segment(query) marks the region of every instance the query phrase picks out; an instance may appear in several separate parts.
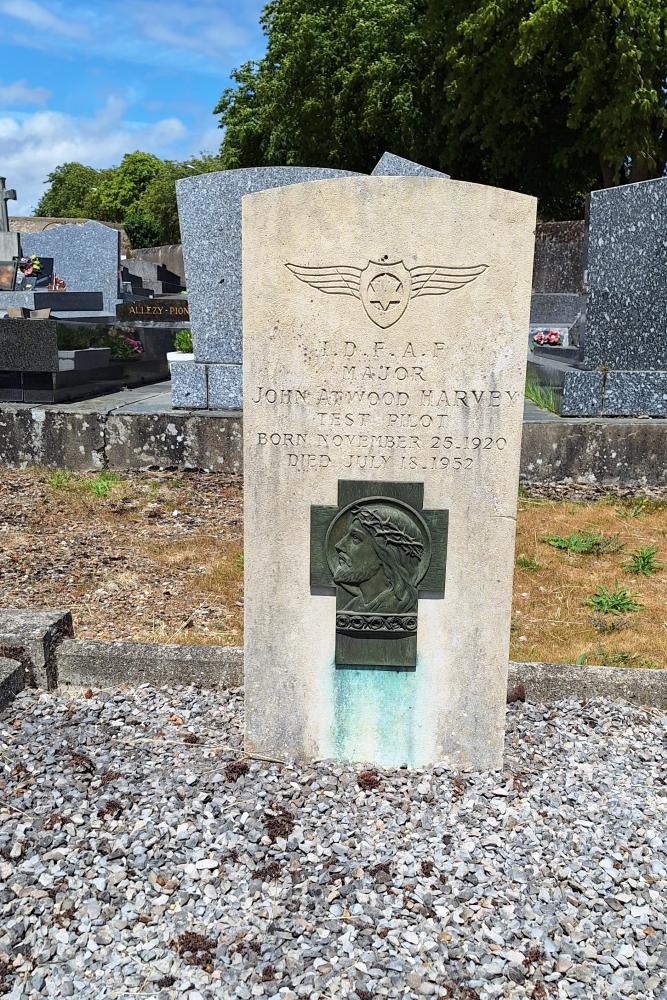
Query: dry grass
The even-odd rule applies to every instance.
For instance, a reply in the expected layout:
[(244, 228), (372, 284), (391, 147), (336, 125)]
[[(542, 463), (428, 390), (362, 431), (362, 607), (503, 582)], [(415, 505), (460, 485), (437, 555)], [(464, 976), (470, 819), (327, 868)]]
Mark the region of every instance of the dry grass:
[[(648, 577), (630, 575), (624, 567), (631, 552), (642, 546), (656, 545), (658, 561), (667, 562), (667, 541), (667, 505), (610, 500), (593, 503), (519, 499), (511, 642), (511, 659), (567, 662), (608, 663), (621, 666), (667, 667), (667, 569)], [(600, 555), (571, 555), (539, 540), (544, 534), (566, 536), (573, 532), (583, 530), (618, 536), (624, 547), (622, 551)], [(622, 616), (596, 614), (585, 602), (602, 583), (613, 588), (615, 580), (637, 597), (642, 610)], [(525, 560), (537, 562), (539, 569), (524, 568), (519, 564)]]
[[(243, 630), (242, 488), (239, 482), (219, 475), (152, 473), (135, 473), (117, 477), (0, 469), (0, 608), (71, 608), (77, 637), (196, 644), (240, 644)], [(512, 659), (554, 662), (605, 662), (618, 665), (667, 667), (667, 504), (613, 499), (597, 502), (519, 499), (511, 645)], [(599, 555), (572, 555), (539, 541), (543, 534), (566, 536), (577, 530), (618, 536), (624, 549)], [(613, 587), (615, 580), (636, 596), (643, 609), (621, 616), (596, 614), (585, 602), (601, 584)], [(666, 567), (650, 577), (632, 576), (624, 567), (633, 551), (645, 546), (656, 546), (656, 559)]]

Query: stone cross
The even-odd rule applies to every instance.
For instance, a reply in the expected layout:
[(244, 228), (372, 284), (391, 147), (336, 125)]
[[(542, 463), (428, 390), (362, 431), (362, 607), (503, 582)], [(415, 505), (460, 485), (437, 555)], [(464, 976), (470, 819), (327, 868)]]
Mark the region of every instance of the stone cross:
[(336, 588), (336, 666), (416, 668), (418, 597), (427, 592), (441, 597), (444, 592), (447, 548), (448, 510), (423, 510), (423, 484), (338, 480), (338, 507), (311, 506), (311, 551), (310, 578), (311, 588)]
[(16, 200), (16, 191), (13, 189), (6, 189), (5, 184), (6, 178), (0, 176), (0, 232), (9, 232), (9, 219), (7, 205), (8, 200)]

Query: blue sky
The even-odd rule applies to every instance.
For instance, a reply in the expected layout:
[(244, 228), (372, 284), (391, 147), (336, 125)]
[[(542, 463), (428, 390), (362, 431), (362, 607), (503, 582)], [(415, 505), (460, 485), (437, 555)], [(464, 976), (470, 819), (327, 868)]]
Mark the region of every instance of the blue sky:
[(17, 191), (19, 201), (10, 203), (10, 214), (30, 214), (45, 189), (46, 175), (60, 163), (76, 160), (99, 168), (118, 163), (125, 152), (141, 149), (168, 158), (185, 159), (202, 151), (216, 152), (222, 136), (212, 111), (233, 70), (244, 61), (262, 56), (265, 41), (258, 23), (264, 0), (110, 0), (94, 3), (83, 0), (0, 0), (0, 172)]

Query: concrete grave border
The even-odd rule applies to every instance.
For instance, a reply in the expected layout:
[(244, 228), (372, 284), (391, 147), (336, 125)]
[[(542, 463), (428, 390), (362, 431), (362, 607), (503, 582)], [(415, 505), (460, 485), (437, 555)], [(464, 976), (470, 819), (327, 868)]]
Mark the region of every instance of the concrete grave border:
[[(59, 611), (17, 611), (0, 609), (0, 712), (8, 707), (15, 696), (26, 686), (46, 689), (119, 688), (141, 685), (194, 685), (220, 691), (243, 685), (243, 648), (227, 646), (196, 646), (74, 640), (71, 613)], [(585, 699), (599, 697), (614, 701), (619, 700), (638, 706), (667, 709), (667, 669), (642, 669), (531, 662), (509, 662), (508, 699), (542, 703), (566, 698)]]

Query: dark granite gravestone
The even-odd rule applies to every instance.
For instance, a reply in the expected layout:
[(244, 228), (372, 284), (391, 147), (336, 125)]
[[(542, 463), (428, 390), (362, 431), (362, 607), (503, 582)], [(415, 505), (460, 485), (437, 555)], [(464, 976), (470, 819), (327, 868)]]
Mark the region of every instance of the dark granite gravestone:
[(6, 319), (0, 319), (0, 370), (7, 371), (51, 372), (58, 371), (58, 351), (57, 347), (56, 322), (51, 320)]
[(565, 376), (563, 388), (563, 415), (667, 416), (667, 229), (667, 177), (654, 180), (591, 192), (588, 209), (587, 274), (588, 294), (585, 331), (581, 339), (583, 371)]
[(119, 231), (95, 222), (88, 222), (82, 225), (66, 224), (54, 227), (39, 233), (24, 233), (21, 242), (24, 256), (36, 255), (54, 258), (54, 270), (58, 277), (65, 280), (67, 292), (101, 292), (103, 297), (103, 307), (105, 311), (113, 313), (118, 299), (118, 289), (120, 254), (120, 236)]

